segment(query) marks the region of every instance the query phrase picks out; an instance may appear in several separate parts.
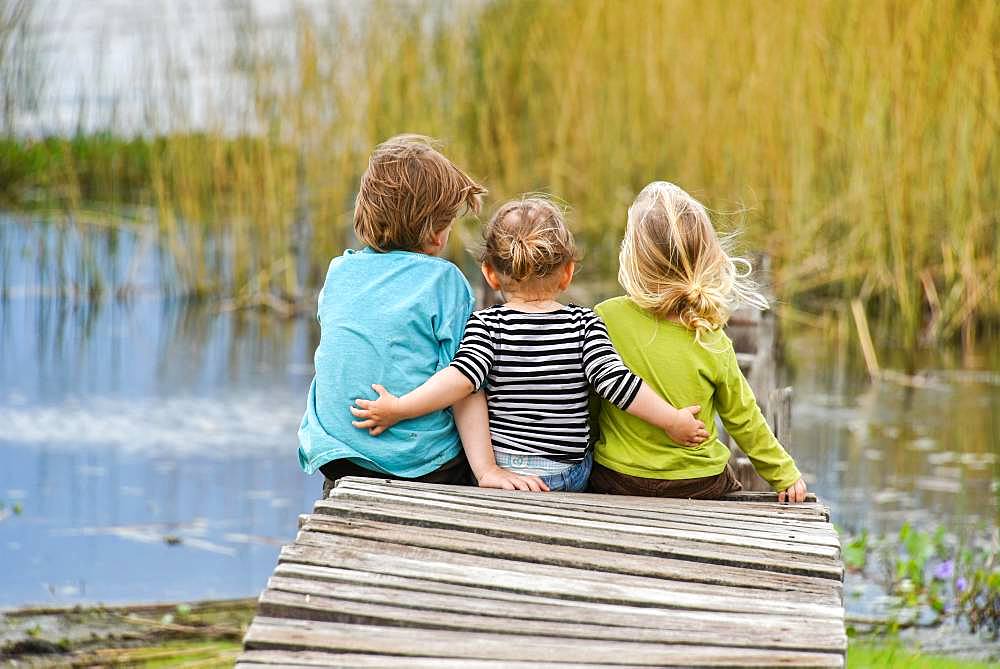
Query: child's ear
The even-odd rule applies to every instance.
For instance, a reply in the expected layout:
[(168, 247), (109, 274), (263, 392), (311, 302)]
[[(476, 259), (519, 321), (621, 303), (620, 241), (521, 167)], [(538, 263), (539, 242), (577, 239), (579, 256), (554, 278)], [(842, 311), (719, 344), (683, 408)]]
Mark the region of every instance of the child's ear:
[(447, 244), (452, 225), (450, 225), (440, 231), (432, 233), (428, 240), (422, 248), (422, 251), (430, 255), (439, 255)]
[(560, 292), (565, 291), (571, 283), (574, 275), (575, 267), (575, 261), (571, 260), (561, 269), (563, 273), (558, 284), (558, 288)]
[(498, 291), (501, 290), (501, 286), (499, 277), (493, 268), (488, 263), (484, 262), (481, 265), (481, 270), (484, 277), (491, 288)]

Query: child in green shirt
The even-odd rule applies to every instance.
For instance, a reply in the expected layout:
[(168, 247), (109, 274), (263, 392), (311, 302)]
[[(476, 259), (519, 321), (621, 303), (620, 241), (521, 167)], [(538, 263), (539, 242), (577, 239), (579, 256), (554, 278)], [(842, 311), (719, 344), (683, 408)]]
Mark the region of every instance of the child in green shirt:
[(625, 364), (673, 406), (699, 405), (710, 435), (701, 445), (690, 447), (673, 442), (666, 433), (602, 399), (599, 417), (600, 434), (590, 484), (595, 492), (670, 497), (713, 498), (741, 489), (728, 464), (730, 451), (718, 438), (714, 415), (719, 414), (726, 429), (749, 458), (759, 474), (779, 493), (779, 501), (803, 502), (807, 490), (795, 463), (772, 434), (738, 365), (732, 343), (722, 330), (733, 307), (742, 302), (766, 309), (767, 303), (749, 279), (749, 262), (730, 256), (714, 230), (705, 208), (681, 188), (666, 182), (653, 182), (644, 188), (630, 208), (620, 255), (619, 281), (628, 295), (600, 303), (596, 308)]

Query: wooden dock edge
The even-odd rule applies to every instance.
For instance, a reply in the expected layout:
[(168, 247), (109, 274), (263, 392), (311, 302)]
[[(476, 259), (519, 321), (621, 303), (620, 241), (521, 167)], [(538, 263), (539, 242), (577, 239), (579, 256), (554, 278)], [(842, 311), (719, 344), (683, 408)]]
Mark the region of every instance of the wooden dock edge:
[(671, 500), (570, 493), (529, 493), (346, 477), (310, 513), (300, 516), (297, 540), (283, 548), (245, 639), (237, 667), (563, 667), (843, 667), (846, 649), (839, 536), (829, 522), (829, 511), (813, 496), (804, 504), (778, 504), (774, 493), (740, 493), (718, 501)]

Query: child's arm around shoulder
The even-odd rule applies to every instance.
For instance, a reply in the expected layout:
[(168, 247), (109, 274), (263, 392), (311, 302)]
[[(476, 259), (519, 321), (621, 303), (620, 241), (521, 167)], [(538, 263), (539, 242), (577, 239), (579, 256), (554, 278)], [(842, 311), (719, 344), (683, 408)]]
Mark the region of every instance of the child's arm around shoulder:
[(725, 347), (719, 354), (723, 357), (723, 368), (715, 389), (716, 407), (726, 429), (751, 461), (755, 469), (778, 493), (779, 501), (803, 502), (805, 498), (806, 486), (793, 459), (777, 440), (766, 422), (748, 382), (741, 372), (731, 340), (723, 334), (720, 345)]
[(475, 313), (469, 319), (457, 353), (451, 363), (436, 373), (420, 386), (401, 397), (397, 397), (378, 384), (371, 385), (378, 395), (377, 400), (355, 399), (356, 407), (351, 407), (352, 414), (357, 418), (352, 424), (359, 429), (366, 429), (375, 437), (399, 421), (424, 415), (453, 405), (483, 386), (494, 361), (493, 346), (488, 327)]
[(678, 410), (665, 401), (640, 378), (631, 372), (625, 365), (610, 339), (606, 326), (596, 312), (584, 309), (584, 330), (583, 357), (585, 372), (589, 382), (596, 393), (619, 408), (665, 431), (672, 440), (684, 446), (696, 446), (708, 438), (704, 423), (694, 417), (701, 409), (697, 406), (686, 407)]
[(361, 420), (352, 421), (353, 426), (360, 429), (367, 429), (372, 436), (377, 436), (393, 425), (403, 420), (413, 418), (444, 409), (467, 397), (474, 389), (468, 379), (454, 368), (450, 366), (441, 370), (417, 388), (401, 397), (397, 397), (378, 384), (372, 384), (372, 388), (378, 395), (377, 400), (355, 399), (355, 405), (350, 408), (352, 414)]

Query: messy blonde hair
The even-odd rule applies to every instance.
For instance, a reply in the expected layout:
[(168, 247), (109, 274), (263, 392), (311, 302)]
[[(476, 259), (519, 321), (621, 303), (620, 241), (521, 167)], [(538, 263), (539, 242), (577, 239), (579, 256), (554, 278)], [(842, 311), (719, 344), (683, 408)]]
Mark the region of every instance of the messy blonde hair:
[(557, 271), (576, 258), (576, 248), (573, 236), (565, 223), (563, 210), (551, 200), (542, 195), (526, 195), (518, 199), (509, 201), (499, 206), (485, 227), (483, 248), (479, 260), (488, 264), (499, 274), (504, 287), (547, 289), (549, 281), (557, 277)]
[(749, 260), (729, 255), (730, 239), (717, 237), (705, 207), (682, 189), (669, 182), (658, 181), (645, 186), (628, 210), (627, 226), (620, 253), (618, 281), (636, 304), (661, 318), (677, 318), (685, 326), (695, 332), (697, 341), (706, 347), (705, 336), (725, 326), (733, 309), (743, 303), (766, 310), (768, 303), (750, 277), (752, 268)]
[(418, 250), (436, 234), (445, 229), (464, 209), (478, 214), (481, 197), (487, 190), (474, 181), (434, 148), (432, 139), (418, 135), (398, 135), (377, 146), (370, 157), (368, 167), (362, 178), (354, 212), (354, 228), (359, 239), (376, 251)]

